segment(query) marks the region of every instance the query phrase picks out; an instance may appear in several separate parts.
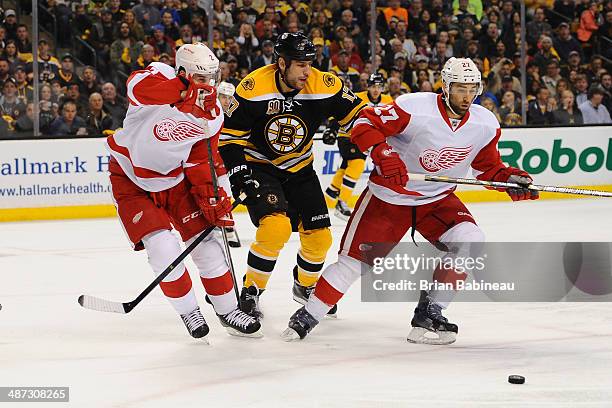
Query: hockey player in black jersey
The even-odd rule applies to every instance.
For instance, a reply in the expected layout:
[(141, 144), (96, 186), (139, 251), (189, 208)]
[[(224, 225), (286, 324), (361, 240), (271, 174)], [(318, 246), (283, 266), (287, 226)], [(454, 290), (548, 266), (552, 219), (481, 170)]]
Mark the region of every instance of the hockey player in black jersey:
[(329, 214), (319, 180), (313, 168), (312, 138), (322, 121), (333, 115), (347, 132), (365, 104), (333, 74), (311, 68), (316, 53), (313, 43), (301, 33), (285, 33), (279, 38), (274, 50), (276, 62), (256, 70), (243, 79), (237, 87), (232, 103), (226, 113), (225, 123), (220, 139), (220, 152), (228, 170), (234, 196), (244, 191), (248, 197), (245, 202), (251, 219), (257, 229), (255, 240), (250, 248), (241, 299), (241, 307), (244, 311), (261, 316), (258, 306), (259, 297), (265, 289), (279, 254), (292, 232), (299, 232), (300, 244), (293, 273), (294, 278), (293, 299), (301, 303), (305, 303), (317, 280), (331, 244), (331, 238)]

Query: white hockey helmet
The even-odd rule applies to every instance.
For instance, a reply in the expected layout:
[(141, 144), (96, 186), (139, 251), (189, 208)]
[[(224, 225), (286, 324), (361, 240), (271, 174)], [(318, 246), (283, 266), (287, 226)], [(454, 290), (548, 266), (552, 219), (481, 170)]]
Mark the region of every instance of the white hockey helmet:
[(474, 62), (469, 58), (459, 58), (451, 57), (444, 65), (441, 72), (441, 74), (444, 92), (448, 95), (452, 83), (473, 83), (478, 84), (477, 96), (481, 94), (483, 89), (481, 75), (480, 71)]
[(175, 69), (177, 74), (183, 69), (188, 79), (195, 73), (209, 77), (208, 84), (214, 86), (217, 84), (219, 77), (219, 61), (213, 52), (204, 43), (196, 43), (192, 44), (184, 44), (177, 50), (175, 58)]
[(235, 92), (235, 86), (228, 82), (222, 81), (219, 85), (217, 89), (217, 93), (220, 95), (233, 96)]

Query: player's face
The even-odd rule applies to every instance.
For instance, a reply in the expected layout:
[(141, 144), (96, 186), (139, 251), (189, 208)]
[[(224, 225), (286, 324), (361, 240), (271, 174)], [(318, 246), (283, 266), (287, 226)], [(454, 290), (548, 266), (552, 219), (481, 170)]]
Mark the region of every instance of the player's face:
[(196, 84), (205, 84), (213, 86), (218, 82), (217, 79), (217, 75), (208, 75), (195, 73), (191, 75), (191, 80)]
[(284, 80), (288, 86), (294, 89), (298, 90), (302, 90), (305, 86), (307, 80), (311, 72), (312, 62), (308, 61), (292, 61), (288, 68), (286, 67), (284, 70)]
[(377, 99), (381, 94), (382, 92), (382, 88), (380, 84), (375, 84), (368, 87), (368, 92), (369, 90), (370, 95), (373, 99)]
[(469, 83), (452, 83), (449, 92), (449, 101), (452, 108), (455, 113), (462, 116), (468, 111), (478, 92), (479, 84)]
[(231, 96), (220, 94), (219, 93), (218, 98), (222, 106), (223, 111), (225, 112), (229, 108), (231, 101)]

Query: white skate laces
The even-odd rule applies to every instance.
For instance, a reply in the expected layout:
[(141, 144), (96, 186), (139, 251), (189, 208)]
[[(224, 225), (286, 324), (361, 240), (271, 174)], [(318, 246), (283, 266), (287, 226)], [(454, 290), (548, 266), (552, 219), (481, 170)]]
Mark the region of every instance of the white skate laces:
[(198, 307), (191, 312), (187, 314), (181, 316), (185, 324), (188, 328), (190, 332), (192, 332), (205, 324), (205, 320)]
[(231, 325), (240, 327), (241, 329), (246, 330), (249, 325), (255, 323), (256, 319), (249, 315), (243, 312), (239, 309), (235, 309), (223, 317)]

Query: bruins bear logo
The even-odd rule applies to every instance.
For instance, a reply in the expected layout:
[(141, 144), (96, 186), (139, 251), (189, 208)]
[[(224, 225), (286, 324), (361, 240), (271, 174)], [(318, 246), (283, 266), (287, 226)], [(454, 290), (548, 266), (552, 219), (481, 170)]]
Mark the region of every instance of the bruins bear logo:
[(290, 153), (298, 149), (306, 140), (308, 133), (307, 127), (303, 120), (296, 116), (292, 115), (282, 115), (273, 118), (268, 122), (264, 130), (267, 142), (274, 152), (281, 155)]
[(253, 90), (255, 86), (255, 82), (253, 78), (248, 78), (242, 81), (242, 85), (245, 90)]
[(335, 83), (335, 78), (333, 75), (329, 74), (324, 74), (323, 79), (324, 84), (328, 87), (333, 87)]

